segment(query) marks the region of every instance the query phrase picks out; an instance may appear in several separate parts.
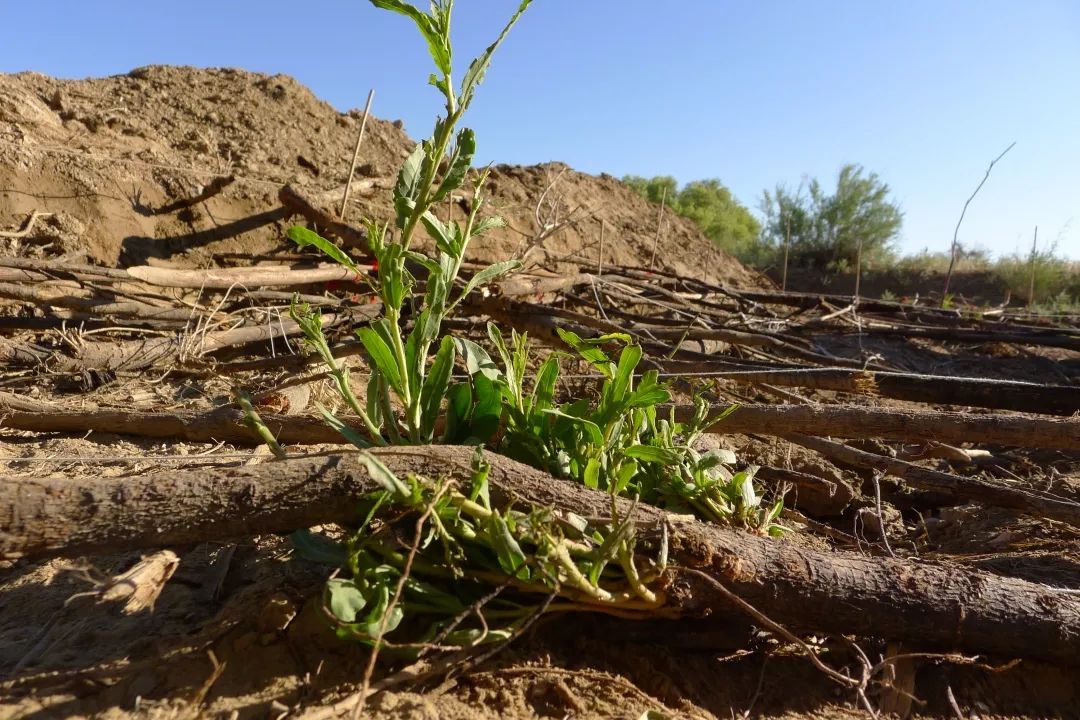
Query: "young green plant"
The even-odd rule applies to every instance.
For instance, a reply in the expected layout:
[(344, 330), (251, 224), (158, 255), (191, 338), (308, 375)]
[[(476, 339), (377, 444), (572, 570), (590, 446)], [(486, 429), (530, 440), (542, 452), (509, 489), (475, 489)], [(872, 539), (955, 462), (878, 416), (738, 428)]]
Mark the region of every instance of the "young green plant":
[[(481, 217), (485, 202), (481, 191), (489, 173), (485, 169), (472, 178), (469, 210), (464, 222), (438, 219), (433, 209), (466, 184), (476, 151), (475, 132), (458, 126), (488, 68), (492, 55), (532, 1), (523, 0), (496, 40), (468, 66), (459, 87), (454, 84), (450, 32), (453, 0), (432, 1), (427, 13), (402, 0), (370, 0), (374, 6), (399, 13), (413, 20), (424, 39), (436, 68), (429, 81), (443, 96), (446, 115), (437, 119), (431, 138), (418, 142), (401, 167), (393, 193), (395, 216), (392, 223), (365, 222), (376, 275), (370, 283), (382, 302), (383, 316), (357, 331), (371, 369), (366, 402), (362, 404), (350, 386), (348, 374), (331, 355), (317, 312), (294, 304), (293, 312), (309, 343), (327, 364), (341, 397), (363, 423), (363, 436), (320, 406), (325, 418), (358, 445), (431, 442), (455, 360), (455, 344), (444, 337), (428, 367), (432, 347), (439, 337), (444, 319), (472, 290), (519, 267), (517, 261), (498, 262), (475, 273), (459, 291), (455, 288), (470, 241), (503, 223), (499, 217)], [(292, 227), (287, 234), (297, 245), (313, 247), (362, 277), (358, 264), (332, 243), (304, 227)], [(413, 295), (419, 269), (426, 275), (423, 300), (414, 313), (412, 328), (406, 337), (404, 312)], [(421, 228), (435, 243), (434, 255), (425, 255), (414, 248)]]

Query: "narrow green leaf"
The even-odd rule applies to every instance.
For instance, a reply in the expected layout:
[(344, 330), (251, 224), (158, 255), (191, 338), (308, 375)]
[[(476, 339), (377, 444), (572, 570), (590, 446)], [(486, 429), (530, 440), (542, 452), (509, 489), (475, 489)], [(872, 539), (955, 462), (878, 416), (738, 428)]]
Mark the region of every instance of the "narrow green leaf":
[(464, 338), (454, 338), (459, 352), (464, 359), (467, 372), (471, 375), (481, 374), (493, 381), (503, 381), (503, 374), (490, 357), (486, 350), (474, 342)]
[(679, 455), (669, 449), (646, 445), (635, 445), (625, 449), (622, 453), (626, 456), (646, 462), (658, 463), (666, 465), (674, 465), (680, 462), (681, 459)]
[(668, 391), (664, 388), (660, 386), (655, 386), (651, 387), (642, 387), (630, 395), (626, 402), (628, 408), (647, 407), (653, 406), (670, 401), (671, 397)]
[(305, 560), (333, 567), (344, 567), (348, 559), (345, 546), (322, 533), (314, 533), (309, 529), (301, 529), (295, 531), (288, 536), (297, 556)]
[(583, 476), (583, 483), (587, 488), (596, 489), (600, 488), (599, 480), (601, 465), (600, 461), (596, 458), (590, 458), (587, 464)]
[(443, 436), (443, 442), (449, 444), (458, 444), (464, 440), (468, 431), (468, 424), (472, 409), (472, 388), (470, 383), (455, 383), (446, 394), (448, 399), (445, 430)]
[(420, 219), (427, 231), (435, 241), (437, 249), (441, 252), (454, 257), (460, 254), (460, 249), (455, 242), (455, 235), (450, 226), (446, 225), (429, 211), (423, 214)]
[(398, 227), (404, 227), (404, 221), (407, 217), (410, 209), (408, 205), (399, 201), (415, 201), (418, 190), (425, 153), (425, 146), (423, 142), (417, 144), (401, 166), (394, 192), (395, 206), (398, 213)]
[(370, 442), (362, 436), (354, 429), (346, 424), (334, 415), (320, 403), (316, 402), (315, 406), (329, 426), (340, 434), (353, 445), (360, 449), (365, 449), (371, 446)]
[(370, 0), (375, 7), (396, 12), (412, 19), (427, 42), (429, 52), (438, 69), (445, 75), (449, 75), (451, 71), (451, 56), (447, 38), (433, 17), (422, 12), (414, 6), (402, 0)]
[(504, 518), (497, 513), (492, 513), (489, 517), (487, 523), (487, 531), (492, 541), (501, 568), (508, 574), (521, 579), (528, 579), (529, 571), (525, 564), (527, 557), (512, 534)]
[(471, 292), (479, 286), (502, 276), (517, 269), (521, 266), (521, 262), (517, 260), (513, 260), (496, 263), (488, 266), (473, 275), (468, 282), (461, 294), (460, 298), (463, 299)]
[(517, 10), (508, 22), (496, 40), (478, 57), (471, 63), (462, 81), (460, 97), (460, 101), (462, 108), (468, 107), (475, 92), (476, 87), (482, 82), (491, 61), (493, 54), (505, 39), (511, 29), (516, 23), (531, 3), (531, 0), (522, 0)]
[(455, 357), (455, 345), (452, 338), (448, 336), (444, 337), (421, 390), (420, 402), (421, 412), (421, 432), (423, 437), (430, 441), (443, 397), (445, 396), (453, 368)]
[(455, 147), (451, 156), (448, 169), (433, 197), (433, 202), (438, 202), (444, 199), (453, 191), (461, 187), (468, 172), (471, 168), (476, 149), (476, 137), (474, 131), (468, 128), (464, 128), (459, 131)]
[(372, 454), (367, 452), (362, 452), (357, 455), (372, 478), (378, 482), (389, 492), (395, 495), (400, 499), (407, 499), (411, 497), (411, 491), (388, 467)]
[(310, 230), (301, 226), (296, 225), (289, 228), (286, 234), (294, 243), (301, 247), (311, 246), (316, 248), (339, 264), (355, 273), (360, 274), (360, 270), (352, 260), (339, 248), (330, 241)]
[(545, 414), (566, 419), (585, 430), (589, 440), (593, 445), (599, 447), (604, 444), (603, 434), (597, 424), (587, 419), (573, 416), (556, 409), (546, 409), (542, 411)]
[(399, 369), (393, 353), (385, 340), (372, 326), (357, 330), (356, 334), (364, 346), (373, 365), (372, 370), (381, 373), (386, 379), (391, 388), (400, 396), (404, 396), (404, 390)]
[(559, 374), (560, 368), (558, 356), (552, 355), (543, 363), (537, 371), (532, 398), (532, 412), (541, 412), (553, 406), (555, 389)]
[(611, 383), (608, 395), (609, 402), (614, 405), (622, 402), (632, 385), (633, 373), (642, 357), (642, 350), (640, 346), (634, 345), (627, 345), (620, 354), (617, 369)]

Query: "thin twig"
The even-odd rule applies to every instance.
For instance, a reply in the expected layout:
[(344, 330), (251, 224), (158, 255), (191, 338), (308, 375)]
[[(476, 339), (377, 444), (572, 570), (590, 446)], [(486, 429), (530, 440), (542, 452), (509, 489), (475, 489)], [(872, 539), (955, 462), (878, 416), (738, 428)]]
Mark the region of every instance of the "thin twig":
[(661, 232), (666, 202), (667, 188), (663, 187), (662, 198), (657, 223), (657, 228), (651, 255), (649, 266), (651, 272), (654, 268), (654, 264)]
[(351, 164), (339, 214), (339, 220), (344, 221), (355, 172), (364, 135), (374, 95), (373, 87), (369, 92), (364, 110)]
[(731, 602), (763, 627), (780, 636), (802, 649), (816, 668), (836, 682), (847, 687), (858, 687), (860, 682), (851, 677), (843, 674), (825, 665), (809, 645), (803, 640), (755, 608), (738, 595), (727, 588), (717, 579), (699, 570), (683, 566), (673, 569), (679, 572), (686, 572), (705, 581), (717, 590)]
[(968, 208), (970, 204), (988, 179), (995, 164), (999, 161), (1015, 146), (1016, 142), (1014, 140), (1001, 154), (991, 161), (987, 168), (983, 178), (965, 203), (954, 231), (950, 254), (950, 262), (946, 276), (942, 299), (942, 307), (944, 307), (955, 265), (957, 259), (958, 239), (958, 233)]
[(53, 213), (46, 213), (34, 209), (21, 229), (17, 231), (0, 231), (0, 238), (4, 238), (13, 239), (26, 237), (31, 233), (38, 218), (43, 217), (51, 217)]

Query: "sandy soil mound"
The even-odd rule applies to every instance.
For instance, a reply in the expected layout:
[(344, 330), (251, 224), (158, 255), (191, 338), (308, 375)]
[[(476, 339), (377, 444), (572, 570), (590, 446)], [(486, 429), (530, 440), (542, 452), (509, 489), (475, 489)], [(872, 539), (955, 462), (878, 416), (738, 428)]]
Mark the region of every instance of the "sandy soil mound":
[[(150, 66), (122, 76), (76, 81), (55, 79), (32, 73), (0, 76), (0, 224), (8, 228), (34, 209), (55, 213), (35, 242), (53, 242), (52, 253), (82, 253), (100, 263), (143, 263), (149, 258), (168, 258), (186, 265), (279, 251), (289, 218), (278, 212), (277, 190), (287, 182), (314, 194), (343, 186), (360, 121), (360, 112), (339, 113), (293, 79), (235, 70)], [(496, 260), (517, 253), (549, 269), (560, 270), (570, 263), (597, 265), (601, 224), (605, 226), (604, 263), (647, 266), (652, 258), (658, 210), (610, 176), (593, 177), (553, 163), (534, 167), (499, 166), (494, 170), (490, 191), (492, 204), (509, 220), (509, 227), (486, 238), (474, 248), (474, 260)], [(691, 222), (667, 216), (655, 254), (657, 267), (745, 286), (766, 282), (712, 245)], [(383, 219), (389, 212), (389, 186), (399, 164), (413, 143), (398, 123), (374, 119), (369, 123), (358, 175), (373, 180), (349, 213), (354, 223), (367, 214)], [(152, 214), (151, 209), (194, 195), (214, 177), (233, 175), (237, 180), (217, 197), (179, 214)]]

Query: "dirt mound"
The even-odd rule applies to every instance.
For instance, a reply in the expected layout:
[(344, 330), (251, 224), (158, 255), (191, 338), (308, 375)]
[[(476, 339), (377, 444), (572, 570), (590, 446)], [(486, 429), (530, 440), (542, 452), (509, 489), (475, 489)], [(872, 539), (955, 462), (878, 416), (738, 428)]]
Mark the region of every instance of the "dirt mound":
[[(28, 72), (0, 77), (0, 220), (8, 228), (32, 210), (52, 213), (35, 241), (54, 243), (53, 252), (82, 253), (103, 264), (144, 262), (149, 258), (169, 258), (182, 264), (203, 264), (212, 259), (259, 255), (282, 249), (283, 231), (291, 219), (280, 211), (276, 192), (286, 182), (316, 195), (343, 187), (362, 113), (354, 110), (341, 114), (292, 78), (236, 70), (151, 66), (120, 76), (86, 80), (59, 80)], [(500, 166), (494, 169), (490, 191), (492, 203), (510, 224), (476, 245), (475, 260), (503, 259), (515, 253), (554, 271), (574, 262), (595, 267), (599, 258), (601, 225), (605, 229), (604, 264), (647, 265), (652, 261), (658, 209), (609, 176), (593, 177), (556, 163), (533, 167)], [(655, 253), (655, 267), (745, 286), (764, 282), (710, 243), (691, 222), (669, 215), (664, 221)], [(358, 175), (367, 179), (349, 219), (388, 216), (390, 186), (399, 164), (413, 144), (399, 124), (372, 118), (368, 125)], [(197, 194), (213, 178), (232, 175), (237, 180), (217, 196), (184, 212), (154, 214), (151, 210)]]

